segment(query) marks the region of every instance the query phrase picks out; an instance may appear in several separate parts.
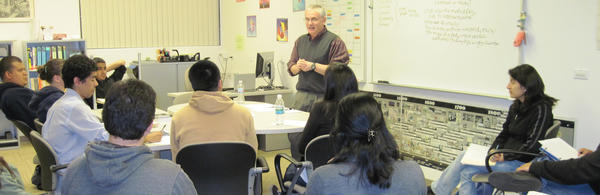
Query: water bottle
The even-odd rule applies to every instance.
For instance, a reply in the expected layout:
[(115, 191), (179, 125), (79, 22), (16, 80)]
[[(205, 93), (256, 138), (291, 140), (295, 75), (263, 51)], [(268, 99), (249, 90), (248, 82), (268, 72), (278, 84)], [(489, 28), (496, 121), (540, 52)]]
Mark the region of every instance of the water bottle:
[(241, 80), (239, 80), (237, 88), (238, 98), (237, 96), (238, 103), (244, 103), (245, 99), (244, 94), (244, 88), (243, 81)]
[(275, 113), (276, 117), (275, 122), (276, 125), (283, 125), (284, 123), (284, 110), (285, 106), (284, 105), (284, 101), (281, 94), (278, 94), (277, 97), (275, 104)]

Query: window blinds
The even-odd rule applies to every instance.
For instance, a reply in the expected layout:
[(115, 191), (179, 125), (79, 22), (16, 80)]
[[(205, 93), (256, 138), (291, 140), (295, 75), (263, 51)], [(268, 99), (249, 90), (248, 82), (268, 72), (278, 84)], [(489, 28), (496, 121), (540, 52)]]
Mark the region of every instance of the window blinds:
[(194, 46), (219, 45), (220, 41), (219, 30), (219, 0), (80, 0), (81, 22), (82, 33), (88, 48), (116, 48), (149, 47)]

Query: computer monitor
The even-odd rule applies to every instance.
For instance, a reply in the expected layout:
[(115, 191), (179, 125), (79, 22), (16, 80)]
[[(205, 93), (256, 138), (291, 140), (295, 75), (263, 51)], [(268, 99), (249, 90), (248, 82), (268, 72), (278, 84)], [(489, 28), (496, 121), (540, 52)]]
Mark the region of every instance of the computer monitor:
[(274, 59), (274, 52), (259, 52), (258, 54), (257, 52), (256, 67), (256, 73), (255, 71), (256, 78), (265, 78), (265, 76), (268, 80), (268, 85), (265, 87), (258, 87), (261, 88), (272, 89), (273, 87), (274, 74), (272, 72), (273, 65)]

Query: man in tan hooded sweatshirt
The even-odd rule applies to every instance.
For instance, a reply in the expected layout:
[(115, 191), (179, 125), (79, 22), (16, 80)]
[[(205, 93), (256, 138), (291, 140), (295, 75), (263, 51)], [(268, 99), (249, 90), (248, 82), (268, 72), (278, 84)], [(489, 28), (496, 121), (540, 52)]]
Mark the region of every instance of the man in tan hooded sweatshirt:
[(245, 142), (251, 145), (256, 150), (258, 146), (257, 138), (254, 127), (253, 117), (248, 109), (235, 103), (227, 96), (222, 93), (222, 83), (219, 69), (213, 62), (206, 60), (201, 60), (194, 64), (190, 69), (188, 74), (194, 93), (188, 105), (173, 115), (171, 130), (171, 150), (173, 159), (175, 159), (178, 151), (186, 145), (203, 142), (238, 141)]

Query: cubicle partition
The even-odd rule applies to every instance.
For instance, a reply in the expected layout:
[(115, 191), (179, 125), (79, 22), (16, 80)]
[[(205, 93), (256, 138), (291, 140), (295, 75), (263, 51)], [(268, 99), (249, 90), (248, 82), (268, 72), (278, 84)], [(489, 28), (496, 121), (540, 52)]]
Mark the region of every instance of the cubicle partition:
[(167, 110), (168, 107), (172, 105), (172, 98), (168, 97), (167, 93), (176, 92), (182, 92), (187, 91), (185, 85), (185, 73), (188, 68), (192, 66), (196, 62), (177, 62), (161, 63), (153, 61), (142, 61), (140, 70), (139, 74), (141, 79), (151, 85), (157, 94), (157, 107), (163, 110)]

